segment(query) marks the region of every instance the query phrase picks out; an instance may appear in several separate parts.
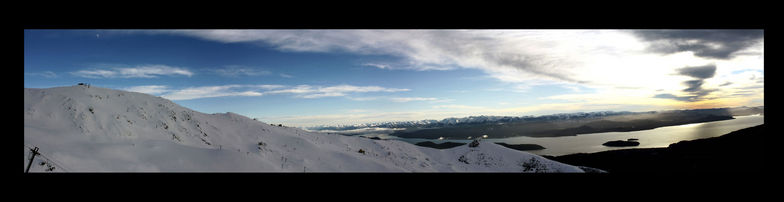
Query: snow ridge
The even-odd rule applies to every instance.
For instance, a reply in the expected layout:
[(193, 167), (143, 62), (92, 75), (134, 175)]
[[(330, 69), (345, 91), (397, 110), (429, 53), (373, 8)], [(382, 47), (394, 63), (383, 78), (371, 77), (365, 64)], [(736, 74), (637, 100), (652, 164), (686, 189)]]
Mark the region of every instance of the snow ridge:
[[(580, 168), (546, 159), (530, 153), (510, 149), (491, 143), (481, 143), (475, 147), (464, 146), (443, 150), (422, 147), (396, 140), (374, 140), (366, 138), (309, 132), (301, 129), (282, 126), (275, 126), (233, 113), (206, 114), (185, 108), (165, 99), (151, 95), (90, 86), (77, 85), (44, 89), (25, 89), (25, 168), (28, 163), (28, 146), (38, 147), (47, 158), (36, 158), (30, 172), (61, 172), (65, 169), (51, 169), (52, 165), (60, 165), (72, 172), (314, 172), (584, 172)], [(47, 163), (48, 159), (56, 163)]]

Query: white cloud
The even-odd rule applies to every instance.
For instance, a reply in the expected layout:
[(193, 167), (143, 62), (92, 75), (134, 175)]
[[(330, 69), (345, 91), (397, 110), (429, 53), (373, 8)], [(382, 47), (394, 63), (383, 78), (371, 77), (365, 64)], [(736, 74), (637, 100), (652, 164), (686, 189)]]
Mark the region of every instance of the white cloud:
[(263, 85), (244, 85), (244, 86), (253, 88), (268, 89), (266, 90), (277, 89), (284, 88), (287, 86), (283, 85), (271, 85), (265, 84)]
[(298, 86), (291, 88), (277, 90), (265, 92), (271, 94), (285, 93), (294, 94), (298, 97), (305, 98), (311, 98), (332, 97), (345, 96), (349, 93), (356, 93), (379, 92), (393, 92), (408, 91), (411, 89), (387, 88), (376, 86), (361, 86), (345, 85), (329, 86), (325, 87), (321, 86), (299, 85)]
[(264, 70), (257, 68), (233, 65), (229, 65), (222, 68), (221, 68), (210, 70), (222, 76), (228, 77), (249, 76), (259, 76), (270, 75), (271, 73), (270, 71)]
[(419, 101), (436, 101), (440, 100), (436, 98), (422, 97), (393, 97), (389, 99), (394, 102), (402, 102)]
[(450, 102), (454, 100), (448, 99), (443, 99), (427, 97), (397, 97), (385, 96), (363, 97), (359, 97), (353, 96), (351, 97), (347, 97), (348, 99), (356, 101), (372, 101), (379, 100), (395, 102), (404, 103), (404, 102), (421, 101), (428, 101), (433, 103), (444, 102)]
[(113, 78), (117, 76), (118, 72), (106, 70), (93, 69), (95, 70), (81, 70), (76, 72), (72, 72), (73, 75), (82, 77), (91, 78)]
[(361, 65), (366, 66), (370, 66), (375, 67), (381, 69), (392, 69), (390, 65), (389, 64), (373, 63), (365, 63)]
[(233, 96), (260, 96), (264, 93), (253, 91), (237, 91), (233, 89), (247, 87), (240, 85), (225, 85), (223, 86), (215, 86), (193, 87), (177, 90), (173, 90), (161, 96), (161, 97), (172, 100), (186, 100), (204, 98), (218, 97)]
[[(347, 85), (325, 86), (320, 86), (300, 85), (296, 86), (274, 85), (231, 85), (211, 86), (191, 87), (180, 89), (173, 89), (167, 86), (159, 85), (145, 85), (143, 86), (135, 86), (123, 88), (123, 90), (159, 95), (164, 98), (172, 100), (187, 100), (203, 98), (207, 98), (231, 96), (260, 96), (268, 94), (294, 94), (295, 97), (312, 99), (314, 98), (346, 96), (351, 93), (384, 92), (395, 92), (408, 91), (411, 89), (387, 88), (376, 86), (359, 86)], [(431, 100), (435, 98), (400, 98), (400, 101)], [(348, 98), (351, 99), (359, 100), (363, 98)]]
[(46, 78), (57, 78), (58, 76), (57, 74), (51, 71), (46, 71), (42, 72), (26, 73), (25, 74), (25, 75), (34, 76), (40, 76)]
[(107, 69), (98, 69), (80, 70), (75, 72), (71, 72), (72, 75), (88, 78), (155, 78), (159, 76), (174, 76), (179, 75), (191, 77), (194, 73), (185, 68), (166, 66), (168, 65), (141, 65), (134, 67), (111, 67)]
[(170, 91), (167, 86), (159, 85), (146, 85), (144, 86), (135, 86), (122, 89), (123, 90), (148, 94), (158, 95), (162, 93), (168, 92)]
[(447, 65), (425, 64), (421, 64), (414, 62), (410, 62), (410, 64), (400, 64), (378, 63), (365, 63), (360, 65), (364, 66), (368, 66), (375, 67), (380, 69), (397, 70), (412, 70), (418, 71), (441, 70), (450, 70), (457, 69), (457, 67), (453, 65)]
[(361, 86), (343, 85), (339, 85), (337, 86), (323, 87), (318, 87), (318, 91), (331, 92), (392, 92), (409, 91), (410, 89), (387, 88), (376, 86)]
[(306, 85), (298, 85), (298, 86), (291, 88), (289, 88), (278, 90), (267, 92), (271, 94), (276, 93), (290, 93), (299, 94), (312, 93), (316, 91), (312, 86)]
[(432, 108), (437, 109), (462, 109), (479, 110), (486, 110), (489, 108), (478, 106), (460, 105), (437, 105), (432, 107)]

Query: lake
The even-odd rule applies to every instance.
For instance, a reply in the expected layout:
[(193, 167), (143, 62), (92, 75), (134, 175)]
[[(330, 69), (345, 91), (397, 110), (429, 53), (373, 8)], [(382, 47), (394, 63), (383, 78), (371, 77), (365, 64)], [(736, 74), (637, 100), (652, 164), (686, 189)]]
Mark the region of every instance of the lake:
[[(719, 121), (662, 127), (649, 130), (626, 132), (612, 132), (585, 134), (575, 136), (547, 137), (536, 138), (523, 136), (517, 137), (497, 139), (487, 139), (484, 141), (500, 142), (511, 144), (537, 144), (547, 148), (542, 150), (528, 151), (528, 152), (540, 155), (548, 155), (557, 156), (575, 153), (591, 153), (610, 150), (637, 148), (645, 148), (666, 147), (673, 143), (685, 140), (690, 140), (714, 137), (723, 135), (737, 130), (764, 124), (764, 115), (751, 115), (749, 116), (736, 116), (735, 119)], [(626, 140), (630, 138), (636, 138), (640, 144), (639, 146), (629, 147), (608, 147), (601, 145), (607, 141), (620, 140)], [(381, 137), (383, 138), (400, 140), (412, 143), (416, 143), (424, 141), (430, 141), (438, 143), (450, 141), (451, 142), (470, 142), (470, 140), (436, 140), (409, 138), (400, 138), (392, 136)]]

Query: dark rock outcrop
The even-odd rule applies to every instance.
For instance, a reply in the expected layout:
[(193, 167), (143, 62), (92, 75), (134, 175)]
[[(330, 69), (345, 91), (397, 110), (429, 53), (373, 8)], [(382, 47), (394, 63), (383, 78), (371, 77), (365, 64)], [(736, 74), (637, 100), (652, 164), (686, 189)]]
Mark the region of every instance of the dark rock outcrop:
[(475, 147), (479, 146), (479, 140), (473, 140), (469, 145), (469, 147)]
[(446, 142), (438, 144), (433, 142), (427, 141), (423, 142), (417, 143), (414, 145), (425, 147), (427, 147), (439, 149), (446, 149), (464, 145), (467, 143), (448, 142)]
[(535, 144), (509, 144), (497, 142), (496, 144), (509, 148), (521, 151), (541, 150), (546, 148), (542, 146)]

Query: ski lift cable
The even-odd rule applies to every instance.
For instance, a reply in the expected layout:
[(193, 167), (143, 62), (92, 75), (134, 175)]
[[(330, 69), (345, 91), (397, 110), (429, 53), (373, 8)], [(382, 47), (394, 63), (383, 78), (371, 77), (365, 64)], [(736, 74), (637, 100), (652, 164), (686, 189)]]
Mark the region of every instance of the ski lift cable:
[(40, 156), (47, 160), (48, 163), (52, 163), (53, 164), (58, 168), (64, 172), (70, 172), (69, 169), (66, 168), (63, 164), (58, 162), (51, 158), (47, 157), (44, 155), (42, 155), (39, 153)]
[(64, 164), (57, 161), (50, 157), (48, 157), (42, 154), (39, 155), (50, 162), (54, 164), (59, 168), (65, 172), (70, 172), (68, 168), (64, 166)]
[[(47, 161), (56, 165), (56, 168), (59, 168), (65, 172), (71, 172), (63, 164), (57, 161), (56, 161), (52, 158), (45, 156), (41, 151), (37, 151), (38, 155), (39, 156), (47, 160)], [(25, 144), (24, 146), (29, 149), (34, 149), (34, 147)]]
[[(61, 163), (57, 161), (50, 157), (48, 157), (39, 151), (38, 150), (38, 155), (43, 158), (47, 160), (49, 162), (56, 165), (56, 167), (58, 167), (65, 172), (70, 172), (68, 168), (66, 167)], [(29, 148), (30, 149), (34, 149), (26, 144), (25, 147)]]
[(70, 172), (69, 170), (71, 169), (67, 169), (64, 165), (63, 167), (63, 164), (58, 162), (51, 158), (45, 156), (41, 154), (40, 153), (41, 157), (42, 157), (47, 160), (51, 163), (55, 164), (56, 166), (65, 172)]

